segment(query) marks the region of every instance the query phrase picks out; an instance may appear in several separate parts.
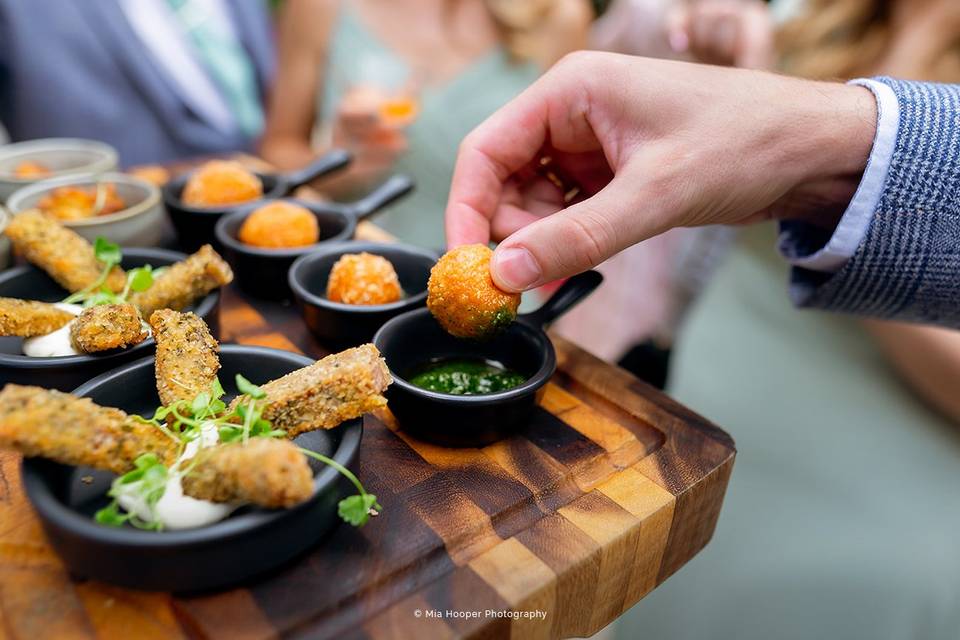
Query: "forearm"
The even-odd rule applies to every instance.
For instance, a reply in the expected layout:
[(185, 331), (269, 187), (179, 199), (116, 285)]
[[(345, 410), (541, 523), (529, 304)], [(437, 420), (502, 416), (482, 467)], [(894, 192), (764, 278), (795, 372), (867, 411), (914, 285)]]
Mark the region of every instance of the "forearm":
[(957, 382), (960, 378), (960, 332), (940, 328), (881, 321), (867, 320), (864, 324), (904, 380), (925, 401), (955, 423), (960, 424), (960, 396), (957, 392)]

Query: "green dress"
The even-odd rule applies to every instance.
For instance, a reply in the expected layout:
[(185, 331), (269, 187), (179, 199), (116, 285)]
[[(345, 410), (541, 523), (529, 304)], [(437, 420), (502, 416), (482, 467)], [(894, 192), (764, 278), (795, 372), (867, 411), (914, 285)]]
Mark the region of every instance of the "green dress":
[[(430, 248), (445, 246), (443, 217), (458, 147), (463, 137), (490, 115), (532, 83), (540, 73), (536, 65), (512, 62), (504, 48), (497, 48), (468, 66), (455, 77), (437, 85), (429, 85), (420, 90), (418, 118), (406, 129), (409, 150), (395, 163), (395, 171), (411, 175), (417, 184), (414, 192), (375, 217), (376, 223), (406, 242)], [(348, 1), (341, 4), (328, 55), (327, 79), (360, 77), (366, 53), (371, 54), (390, 68), (388, 72), (409, 73), (408, 65), (366, 28)], [(343, 92), (343, 82), (326, 81), (318, 101), (319, 122), (330, 122)]]
[(676, 351), (671, 383), (671, 395), (729, 431), (737, 441), (738, 455), (714, 540), (691, 563), (621, 619), (616, 637), (654, 640), (863, 638), (869, 640), (958, 639), (960, 631), (960, 428), (926, 408), (900, 381), (855, 318), (792, 308), (786, 293), (787, 266), (775, 253), (772, 227), (745, 231), (740, 246), (720, 269), (689, 318)]

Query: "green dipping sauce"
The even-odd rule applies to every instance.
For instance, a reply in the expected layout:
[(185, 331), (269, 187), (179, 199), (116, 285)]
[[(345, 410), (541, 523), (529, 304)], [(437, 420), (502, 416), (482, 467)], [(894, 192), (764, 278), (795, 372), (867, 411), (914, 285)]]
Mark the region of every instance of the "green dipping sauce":
[(517, 387), (526, 381), (526, 376), (507, 369), (496, 363), (474, 359), (448, 359), (429, 363), (419, 368), (408, 379), (414, 386), (431, 391), (456, 395), (478, 395), (495, 393)]

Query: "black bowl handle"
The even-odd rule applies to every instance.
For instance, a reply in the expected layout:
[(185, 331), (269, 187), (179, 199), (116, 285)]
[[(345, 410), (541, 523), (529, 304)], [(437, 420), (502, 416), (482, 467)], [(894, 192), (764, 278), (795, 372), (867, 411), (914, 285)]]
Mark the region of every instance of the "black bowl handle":
[(318, 178), (343, 168), (351, 162), (352, 158), (350, 153), (341, 149), (334, 149), (318, 157), (307, 166), (301, 169), (282, 174), (279, 178), (284, 183), (287, 194), (304, 185)]
[(597, 271), (590, 270), (569, 278), (541, 307), (531, 312), (520, 315), (517, 319), (532, 326), (545, 328), (548, 326), (595, 290), (603, 282), (603, 275)]
[(358, 221), (364, 220), (372, 214), (407, 194), (414, 189), (414, 183), (411, 177), (401, 174), (391, 176), (371, 193), (361, 199), (347, 205), (347, 212)]

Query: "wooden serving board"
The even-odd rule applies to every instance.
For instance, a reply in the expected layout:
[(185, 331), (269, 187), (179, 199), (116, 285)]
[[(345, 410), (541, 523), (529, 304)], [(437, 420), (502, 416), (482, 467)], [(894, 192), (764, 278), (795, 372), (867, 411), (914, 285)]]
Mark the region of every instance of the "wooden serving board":
[[(19, 456), (0, 452), (0, 636), (26, 640), (41, 638), (204, 638), (253, 639), (278, 637), (399, 639), (452, 638), (556, 638), (591, 635), (612, 621), (693, 557), (712, 536), (734, 460), (735, 445), (726, 433), (624, 372), (598, 360), (565, 340), (554, 338), (560, 365), (533, 420), (520, 434), (482, 449), (446, 449), (414, 440), (399, 429), (388, 412), (366, 418), (358, 474), (368, 490), (376, 494), (385, 510), (360, 530), (341, 524), (312, 550), (276, 572), (231, 590), (201, 594), (143, 593), (71, 578), (44, 538), (40, 525), (20, 488)], [(220, 340), (303, 352), (319, 359), (327, 352), (311, 337), (294, 307), (249, 300), (232, 287), (224, 291)], [(368, 239), (388, 240), (376, 227), (365, 223), (357, 231)], [(520, 611), (539, 618), (510, 617)]]
[[(19, 486), (19, 459), (0, 453), (0, 629), (9, 638), (266, 638), (280, 636), (320, 638), (557, 638), (591, 634), (604, 627), (689, 560), (708, 542), (715, 525), (735, 455), (733, 440), (717, 428), (621, 370), (604, 363), (562, 339), (555, 339), (560, 367), (533, 421), (518, 435), (482, 449), (446, 449), (416, 441), (400, 431), (389, 415), (367, 416), (358, 472), (368, 490), (377, 494), (385, 511), (360, 530), (342, 524), (308, 553), (281, 570), (228, 592), (192, 595), (140, 593), (91, 582), (72, 581), (49, 546)], [(320, 358), (325, 352), (307, 332), (294, 307), (273, 304), (254, 306), (232, 289), (225, 291), (221, 340), (300, 351)], [(510, 611), (543, 611), (541, 619), (504, 617)]]

